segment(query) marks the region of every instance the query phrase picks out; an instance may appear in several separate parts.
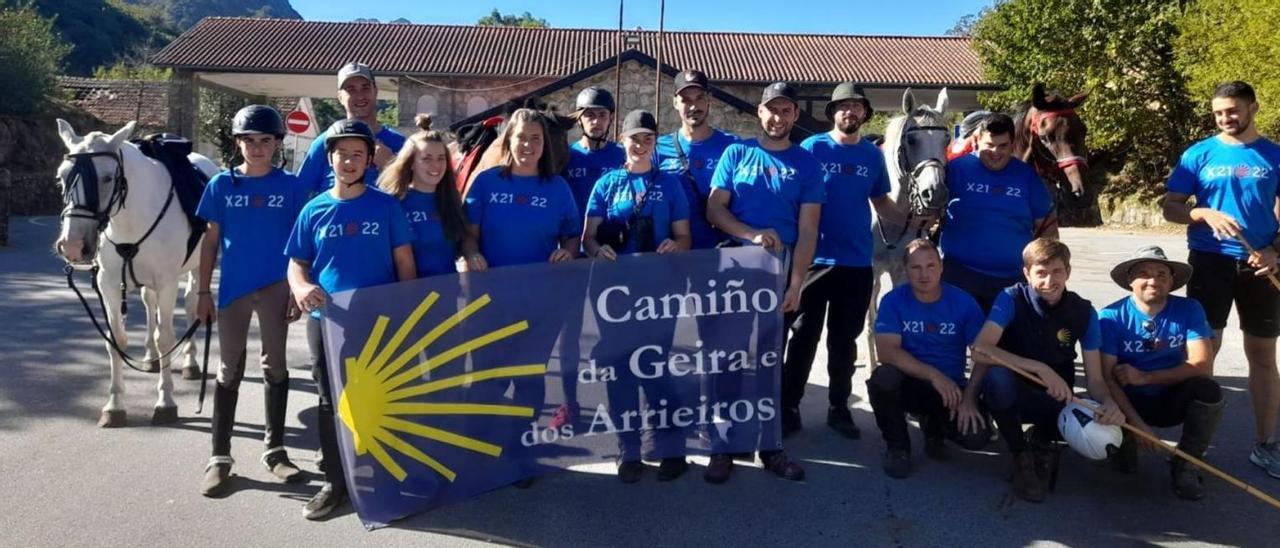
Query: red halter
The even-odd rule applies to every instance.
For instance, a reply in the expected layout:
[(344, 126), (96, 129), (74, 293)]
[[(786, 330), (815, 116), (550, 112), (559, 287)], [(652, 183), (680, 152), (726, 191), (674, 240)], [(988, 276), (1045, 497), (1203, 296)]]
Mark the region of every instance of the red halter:
[[(1038, 129), (1042, 122), (1059, 117), (1076, 118), (1077, 116), (1073, 108), (1064, 108), (1062, 109), (1039, 111), (1032, 117), (1030, 131), (1034, 139), (1039, 136)], [(1087, 166), (1087, 159), (1083, 156), (1077, 155), (1066, 157), (1052, 157), (1059, 169), (1065, 169), (1072, 166)]]

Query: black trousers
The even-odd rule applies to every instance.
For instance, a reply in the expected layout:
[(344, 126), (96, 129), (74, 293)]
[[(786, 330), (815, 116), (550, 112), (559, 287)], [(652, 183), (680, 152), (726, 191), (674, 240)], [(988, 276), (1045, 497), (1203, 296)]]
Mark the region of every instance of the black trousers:
[(984, 422), (979, 432), (961, 434), (940, 396), (929, 382), (907, 375), (893, 364), (881, 363), (872, 373), (867, 383), (869, 397), (877, 425), (888, 448), (910, 450), (911, 445), (906, 417), (907, 412), (921, 415), (920, 426), (926, 438), (946, 438), (971, 451), (982, 449), (990, 438)]
[(802, 289), (799, 312), (787, 315), (786, 322), (789, 326), (790, 337), (786, 347), (783, 370), (782, 404), (784, 409), (797, 409), (803, 397), (825, 321), (827, 332), (827, 366), (830, 379), (829, 404), (834, 407), (846, 406), (852, 391), (852, 381), (857, 352), (856, 339), (862, 333), (871, 296), (872, 280), (872, 267), (859, 267), (812, 265), (809, 270)]
[(1144, 394), (1130, 393), (1126, 394), (1131, 404), (1146, 423), (1156, 427), (1171, 427), (1185, 422), (1186, 410), (1193, 401), (1199, 401), (1206, 404), (1215, 404), (1222, 400), (1222, 391), (1217, 382), (1210, 377), (1194, 377), (1169, 386), (1168, 389), (1156, 394)]
[(325, 353), (322, 326), (322, 320), (308, 316), (307, 323), (308, 342), (311, 354), (315, 359), (312, 369), (312, 374), (319, 397), (318, 416), (318, 426), (321, 456), (322, 460), (321, 471), (325, 477), (325, 482), (333, 485), (335, 489), (345, 489), (346, 485), (342, 470), (341, 453), (338, 442), (334, 410), (334, 402)]

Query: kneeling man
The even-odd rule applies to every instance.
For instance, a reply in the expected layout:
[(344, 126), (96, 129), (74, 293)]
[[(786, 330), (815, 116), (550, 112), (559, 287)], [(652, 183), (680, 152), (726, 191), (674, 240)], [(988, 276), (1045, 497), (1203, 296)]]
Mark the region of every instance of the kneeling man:
[[(1224, 404), (1221, 388), (1212, 377), (1213, 359), (1212, 332), (1203, 307), (1195, 300), (1169, 294), (1185, 285), (1191, 277), (1192, 267), (1187, 264), (1168, 260), (1160, 247), (1148, 246), (1138, 250), (1133, 257), (1114, 266), (1110, 278), (1132, 293), (1103, 309), (1100, 314), (1102, 337), (1102, 368), (1114, 398), (1130, 425), (1152, 434), (1151, 426), (1166, 427), (1183, 425), (1179, 449), (1197, 458), (1203, 458), (1220, 421)], [(1176, 496), (1196, 501), (1204, 496), (1202, 480), (1196, 468), (1176, 456), (1170, 461), (1172, 485)], [(1122, 450), (1113, 456), (1113, 466), (1122, 471), (1131, 472), (1136, 469), (1137, 440), (1127, 435)]]
[(975, 299), (961, 289), (941, 281), (943, 267), (939, 252), (931, 241), (921, 238), (908, 243), (904, 257), (909, 283), (895, 288), (881, 300), (874, 328), (876, 348), (882, 362), (867, 381), (868, 393), (878, 426), (887, 446), (883, 467), (886, 474), (895, 478), (905, 478), (911, 473), (910, 442), (905, 414), (910, 412), (918, 415), (925, 442), (925, 456), (938, 460), (945, 458), (944, 439), (949, 439), (969, 450), (981, 449), (989, 438), (985, 423), (974, 402), (964, 399), (962, 390), (966, 383), (966, 348), (973, 344), (982, 328), (984, 317)]

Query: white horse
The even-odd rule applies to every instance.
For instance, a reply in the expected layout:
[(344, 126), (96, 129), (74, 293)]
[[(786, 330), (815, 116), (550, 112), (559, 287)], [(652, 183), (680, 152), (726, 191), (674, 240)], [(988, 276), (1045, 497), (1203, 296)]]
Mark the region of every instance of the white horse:
[[(935, 106), (917, 105), (911, 89), (904, 91), (902, 114), (890, 120), (886, 128), (882, 149), (891, 184), (890, 196), (900, 209), (914, 216), (929, 214), (940, 219), (945, 209), (949, 196), (945, 181), (946, 151), (952, 133), (944, 117), (949, 101), (947, 91), (944, 87), (940, 92)], [(888, 273), (894, 287), (906, 281), (903, 259), (906, 244), (912, 240), (929, 234), (929, 227), (915, 229), (882, 221), (878, 216), (871, 221), (874, 242), (872, 302), (868, 309), (867, 345), (871, 366), (877, 365), (874, 337), (874, 326), (883, 274)]]
[[(173, 382), (169, 374), (170, 359), (166, 354), (175, 344), (174, 313), (180, 278), (186, 273), (188, 281), (184, 304), (189, 323), (195, 318), (198, 252), (187, 258), (186, 247), (191, 228), (174, 193), (170, 176), (163, 164), (148, 157), (128, 140), (136, 125), (132, 121), (110, 136), (98, 131), (80, 137), (66, 121), (58, 119), (58, 131), (68, 151), (57, 172), (64, 197), (64, 208), (56, 250), (70, 265), (96, 264), (109, 332), (119, 350), (128, 348), (122, 305), (123, 290), (140, 287), (147, 318), (146, 363), (159, 373), (158, 396), (152, 417), (153, 425), (177, 420), (177, 406), (172, 396)], [(108, 400), (101, 412), (99, 427), (117, 427), (126, 424), (126, 412), (122, 402), (124, 359), (108, 342), (111, 374)], [(182, 349), (184, 378), (200, 378), (193, 343)], [(208, 177), (218, 170), (209, 159), (194, 153), (189, 158)], [(137, 244), (137, 251), (129, 266), (117, 246)]]

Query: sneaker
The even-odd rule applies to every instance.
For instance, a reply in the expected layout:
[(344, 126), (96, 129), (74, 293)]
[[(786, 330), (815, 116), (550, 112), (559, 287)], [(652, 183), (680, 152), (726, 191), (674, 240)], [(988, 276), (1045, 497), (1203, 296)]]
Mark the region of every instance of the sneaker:
[(635, 483), (640, 480), (644, 467), (643, 463), (637, 460), (619, 462), (617, 469), (617, 475), (622, 483)]
[(827, 425), (834, 430), (843, 436), (850, 439), (859, 439), (861, 434), (860, 430), (854, 421), (851, 412), (847, 406), (833, 406), (828, 408), (827, 421)]
[(782, 434), (784, 438), (788, 437), (802, 430), (802, 422), (800, 413), (798, 408), (784, 408), (781, 417), (781, 426)]
[(684, 457), (674, 457), (672, 458), (666, 458), (662, 459), (658, 470), (657, 477), (658, 481), (663, 482), (675, 480), (681, 476), (687, 471), (689, 467), (688, 463)]
[(317, 494), (310, 499), (304, 507), (304, 517), (309, 520), (319, 520), (329, 515), (336, 509), (347, 501), (347, 496), (345, 488), (335, 488), (333, 484), (329, 483), (325, 483)]
[(910, 476), (912, 466), (909, 451), (904, 449), (891, 449), (886, 449), (883, 465), (883, 469), (887, 476), (897, 479), (903, 479)]
[(1250, 456), (1250, 461), (1265, 470), (1267, 474), (1275, 478), (1280, 478), (1280, 442), (1274, 441), (1256, 444)]
[(548, 425), (548, 429), (557, 430), (567, 424), (571, 424), (575, 418), (580, 414), (580, 407), (575, 403), (564, 403), (558, 407)]
[(293, 483), (301, 481), (306, 478), (302, 472), (288, 457), (283, 447), (266, 452), (262, 457), (262, 461), (268, 471), (282, 481), (288, 483)]
[(783, 450), (760, 455), (765, 469), (784, 479), (791, 481), (803, 481), (805, 477), (805, 471), (798, 463), (789, 460)]
[(946, 450), (945, 439), (943, 436), (925, 436), (923, 451), (927, 458), (937, 461), (944, 461), (948, 460), (948, 455)]
[(727, 482), (734, 466), (732, 456), (727, 454), (715, 454), (710, 457), (710, 461), (704, 475), (704, 480), (709, 483), (716, 484), (721, 484)]

